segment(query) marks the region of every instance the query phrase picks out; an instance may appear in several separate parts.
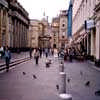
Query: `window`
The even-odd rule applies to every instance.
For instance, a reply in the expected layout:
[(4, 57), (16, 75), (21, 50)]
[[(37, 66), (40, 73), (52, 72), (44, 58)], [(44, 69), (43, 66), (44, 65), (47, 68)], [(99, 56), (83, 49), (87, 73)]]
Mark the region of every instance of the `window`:
[(65, 36), (62, 36), (62, 38), (65, 38)]
[(56, 33), (54, 33), (54, 36), (56, 36)]
[(62, 24), (62, 27), (65, 27), (65, 24)]

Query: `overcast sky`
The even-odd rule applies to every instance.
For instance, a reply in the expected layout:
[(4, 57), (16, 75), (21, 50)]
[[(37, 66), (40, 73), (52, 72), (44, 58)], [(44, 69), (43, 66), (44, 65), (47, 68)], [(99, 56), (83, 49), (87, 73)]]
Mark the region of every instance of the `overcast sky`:
[(51, 21), (52, 17), (54, 17), (58, 15), (61, 9), (62, 10), (68, 9), (69, 3), (70, 0), (18, 0), (24, 8), (28, 11), (30, 19), (39, 19), (43, 18), (43, 14), (45, 11), (45, 15), (48, 16), (49, 16), (49, 21)]

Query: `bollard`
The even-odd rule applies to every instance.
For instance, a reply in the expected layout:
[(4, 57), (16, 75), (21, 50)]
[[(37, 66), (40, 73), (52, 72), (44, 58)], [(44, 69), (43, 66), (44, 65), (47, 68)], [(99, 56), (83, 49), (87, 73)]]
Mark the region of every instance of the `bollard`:
[(61, 94), (59, 95), (61, 99), (62, 100), (72, 100), (72, 95), (70, 94)]
[(60, 72), (59, 79), (60, 77), (59, 82), (60, 80), (59, 85), (59, 93), (61, 94), (62, 93), (66, 93), (66, 76), (65, 72)]
[(59, 65), (59, 70), (60, 72), (64, 72), (64, 65), (62, 64)]

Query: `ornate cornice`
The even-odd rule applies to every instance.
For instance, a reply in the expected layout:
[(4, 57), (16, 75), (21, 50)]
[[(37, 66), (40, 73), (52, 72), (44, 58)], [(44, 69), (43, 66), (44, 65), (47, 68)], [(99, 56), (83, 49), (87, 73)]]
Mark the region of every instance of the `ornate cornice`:
[(0, 4), (7, 8), (8, 8), (8, 3), (4, 0), (0, 0)]

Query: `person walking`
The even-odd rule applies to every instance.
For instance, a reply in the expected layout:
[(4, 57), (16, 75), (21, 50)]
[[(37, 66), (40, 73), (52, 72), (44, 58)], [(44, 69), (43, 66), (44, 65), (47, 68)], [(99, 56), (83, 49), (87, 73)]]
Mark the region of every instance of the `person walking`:
[(9, 70), (9, 66), (11, 58), (11, 53), (8, 48), (9, 47), (6, 47), (5, 52), (5, 57), (6, 69), (7, 73)]
[(39, 49), (40, 57), (41, 59), (42, 56), (42, 48)]
[(35, 53), (34, 53), (36, 64), (37, 65), (38, 65), (39, 55), (39, 50), (37, 48)]
[(31, 47), (29, 52), (30, 56), (30, 60), (32, 57), (32, 49)]
[(45, 53), (47, 59), (48, 56), (48, 48), (45, 48)]
[(70, 62), (72, 62), (73, 54), (73, 49), (71, 47), (69, 50), (69, 58)]

